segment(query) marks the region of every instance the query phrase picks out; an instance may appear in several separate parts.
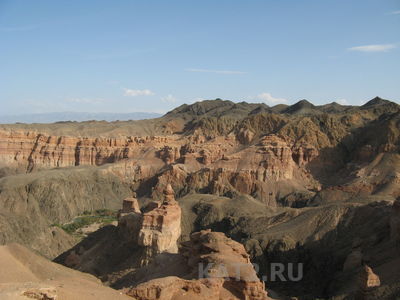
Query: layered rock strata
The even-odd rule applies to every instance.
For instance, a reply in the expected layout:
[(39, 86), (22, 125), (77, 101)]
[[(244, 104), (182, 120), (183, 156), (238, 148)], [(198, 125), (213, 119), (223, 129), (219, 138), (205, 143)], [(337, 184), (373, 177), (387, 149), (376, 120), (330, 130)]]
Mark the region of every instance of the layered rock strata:
[(188, 265), (192, 271), (184, 278), (171, 276), (148, 281), (126, 291), (126, 294), (140, 300), (155, 300), (160, 299), (164, 300), (193, 299), (207, 299), (211, 300), (228, 299), (237, 299), (264, 300), (269, 299), (266, 293), (264, 283), (259, 280), (247, 253), (242, 245), (226, 237), (223, 233), (213, 232), (209, 230), (192, 233), (190, 241), (183, 243), (180, 253), (185, 257)]
[(0, 130), (0, 164), (17, 167), (29, 172), (35, 169), (46, 168), (64, 167), (84, 165), (102, 165), (106, 163), (113, 163), (124, 159), (137, 157), (141, 154), (143, 149), (152, 147), (161, 148), (168, 144), (174, 144), (176, 138), (172, 137), (163, 137), (155, 136), (111, 138), (103, 138), (99, 137), (95, 138), (56, 136), (52, 136), (35, 132), (27, 131), (12, 131)]
[(174, 192), (170, 184), (164, 189), (164, 199), (160, 206), (155, 208), (152, 210), (143, 214), (143, 218), (141, 228), (139, 232), (138, 241), (139, 245), (152, 248), (156, 254), (164, 252), (174, 253), (178, 253), (177, 241), (181, 234), (181, 209), (174, 196)]
[(123, 214), (135, 212), (133, 213), (141, 213), (138, 201), (135, 197), (136, 197), (136, 193), (134, 193), (133, 197), (130, 197), (123, 200), (122, 210), (119, 212)]
[(152, 201), (148, 211), (143, 213), (140, 211), (137, 199), (133, 198), (128, 198), (123, 201), (123, 208), (120, 213), (119, 224), (122, 234), (139, 245), (146, 248), (148, 253), (152, 255), (163, 252), (174, 253), (178, 253), (177, 241), (181, 234), (181, 209), (174, 196), (174, 192), (171, 185), (167, 185), (163, 192), (164, 196), (163, 202)]

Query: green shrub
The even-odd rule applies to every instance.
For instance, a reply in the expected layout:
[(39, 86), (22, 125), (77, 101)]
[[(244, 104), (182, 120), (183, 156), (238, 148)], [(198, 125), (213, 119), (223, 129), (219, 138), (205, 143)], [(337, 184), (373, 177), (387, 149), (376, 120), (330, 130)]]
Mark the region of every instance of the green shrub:
[(103, 225), (109, 224), (117, 220), (117, 212), (112, 210), (104, 209), (98, 209), (93, 213), (88, 211), (84, 211), (82, 216), (76, 217), (72, 222), (64, 224), (53, 224), (50, 226), (56, 226), (63, 229), (65, 231), (70, 234), (74, 234), (77, 230), (84, 227), (95, 223), (99, 223)]

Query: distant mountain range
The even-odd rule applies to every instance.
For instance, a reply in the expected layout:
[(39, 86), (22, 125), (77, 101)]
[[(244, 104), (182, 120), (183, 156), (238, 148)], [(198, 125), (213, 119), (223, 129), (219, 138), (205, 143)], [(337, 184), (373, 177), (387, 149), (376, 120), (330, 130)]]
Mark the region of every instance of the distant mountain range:
[[(165, 119), (173, 120), (182, 119), (186, 120), (201, 117), (230, 117), (236, 119), (240, 119), (246, 116), (262, 113), (267, 113), (291, 115), (312, 115), (344, 113), (348, 113), (359, 109), (363, 110), (372, 107), (379, 107), (385, 105), (399, 106), (395, 103), (378, 97), (376, 97), (361, 106), (343, 105), (334, 102), (323, 105), (315, 105), (304, 99), (297, 102), (291, 105), (283, 104), (279, 104), (271, 107), (264, 103), (260, 103), (234, 102), (227, 100), (218, 99), (214, 100), (204, 100), (189, 105), (184, 104), (170, 111), (165, 114)], [(99, 121), (106, 121), (110, 122), (117, 121), (140, 120), (158, 118), (163, 116), (163, 114), (143, 112), (121, 113), (100, 113), (78, 112), (56, 112), (52, 113), (21, 114), (17, 115), (0, 115), (0, 124), (28, 123), (45, 123), (68, 122)]]
[(102, 120), (110, 122), (120, 120), (120, 121), (148, 119), (161, 117), (163, 115), (156, 113), (139, 112), (125, 113), (99, 113), (77, 112), (56, 112), (52, 113), (23, 114), (17, 115), (0, 115), (0, 124), (27, 123), (49, 123), (60, 122), (75, 121), (77, 122), (93, 120), (102, 121)]

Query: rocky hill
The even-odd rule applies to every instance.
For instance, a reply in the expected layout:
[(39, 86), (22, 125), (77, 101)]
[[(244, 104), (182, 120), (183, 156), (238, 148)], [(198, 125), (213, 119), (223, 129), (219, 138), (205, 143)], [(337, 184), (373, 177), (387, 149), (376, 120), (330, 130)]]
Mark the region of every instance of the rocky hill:
[[(189, 242), (193, 233), (208, 229), (223, 233), (245, 246), (252, 262), (257, 262), (264, 270), (259, 276), (267, 275), (271, 262), (303, 262), (308, 271), (300, 282), (265, 282), (278, 295), (309, 299), (353, 296), (360, 292), (369, 297), (390, 297), (399, 292), (396, 269), (399, 259), (397, 251), (398, 213), (396, 200), (400, 197), (400, 105), (377, 97), (362, 106), (345, 106), (335, 103), (317, 106), (304, 99), (291, 106), (283, 105), (269, 107), (265, 104), (237, 103), (221, 100), (202, 101), (191, 105), (183, 105), (156, 119), (124, 122), (98, 122), (0, 125), (0, 243), (18, 242), (51, 258), (65, 252), (57, 261), (62, 262), (72, 251), (81, 258), (78, 269), (93, 274), (114, 287), (122, 288), (122, 273), (138, 268), (142, 262), (151, 263), (155, 248), (144, 245), (159, 245), (158, 252), (170, 249), (170, 241), (179, 237), (179, 242)], [(107, 226), (83, 239), (61, 230), (79, 215), (99, 209), (119, 209), (121, 200), (135, 194), (142, 209), (133, 218), (131, 212), (117, 227)], [(170, 184), (182, 212), (182, 220), (178, 233), (162, 227), (150, 208), (165, 197), (165, 187)], [(195, 279), (172, 273), (180, 279), (151, 283), (151, 290), (161, 284), (169, 288), (203, 289), (204, 282), (188, 282)], [(379, 286), (369, 286), (361, 291), (359, 278), (374, 278), (372, 273), (380, 278)], [(131, 295), (144, 299), (135, 287), (139, 282), (134, 280), (129, 283)], [(138, 265), (126, 265), (126, 260), (135, 252)], [(127, 234), (121, 230), (122, 222), (137, 229)], [(144, 218), (148, 224), (142, 231), (136, 231)], [(120, 250), (120, 259), (110, 259), (116, 249)], [(165, 211), (159, 206), (156, 215)]]

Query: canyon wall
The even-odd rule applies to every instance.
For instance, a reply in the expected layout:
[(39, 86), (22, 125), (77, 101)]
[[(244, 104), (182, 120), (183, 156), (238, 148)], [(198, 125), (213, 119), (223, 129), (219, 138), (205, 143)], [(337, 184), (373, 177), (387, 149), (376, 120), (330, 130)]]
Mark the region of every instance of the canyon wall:
[(129, 158), (137, 157), (144, 153), (141, 150), (153, 147), (162, 147), (167, 144), (174, 144), (175, 137), (160, 137), (154, 136), (150, 137), (96, 138), (85, 138), (62, 136), (50, 136), (35, 132), (9, 130), (11, 131), (0, 130), (0, 164), (7, 166), (14, 166), (29, 172), (36, 169), (76, 166), (83, 165), (91, 165), (98, 166), (107, 163), (112, 163)]
[[(159, 188), (168, 180), (177, 188), (197, 191), (207, 189), (213, 194), (226, 195), (234, 192), (250, 194), (266, 203), (274, 206), (278, 191), (272, 183), (282, 181), (294, 181), (288, 185), (288, 190), (297, 190), (296, 183), (305, 183), (307, 189), (319, 190), (319, 185), (305, 166), (318, 156), (318, 150), (309, 145), (296, 146), (273, 134), (265, 136), (255, 143), (244, 148), (240, 142), (240, 137), (232, 135), (207, 138), (201, 135), (190, 136), (104, 138), (84, 138), (48, 136), (31, 132), (1, 130), (0, 135), (0, 166), (14, 167), (22, 172), (31, 172), (36, 170), (76, 166), (98, 166), (114, 163), (107, 170), (120, 177), (123, 181), (131, 183), (143, 182), (153, 177), (156, 179), (153, 194), (162, 192)], [(183, 169), (182, 176), (171, 181), (169, 177), (174, 176), (180, 165)], [(142, 186), (147, 194), (150, 189)]]

